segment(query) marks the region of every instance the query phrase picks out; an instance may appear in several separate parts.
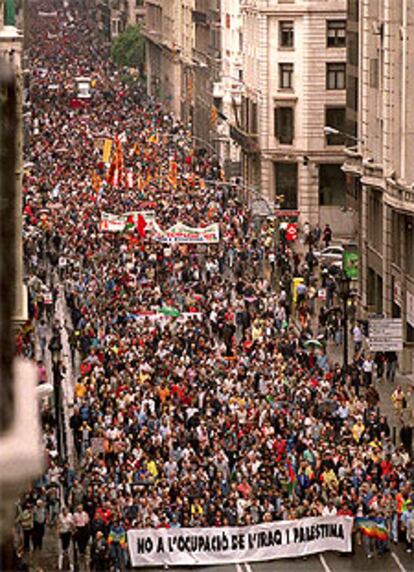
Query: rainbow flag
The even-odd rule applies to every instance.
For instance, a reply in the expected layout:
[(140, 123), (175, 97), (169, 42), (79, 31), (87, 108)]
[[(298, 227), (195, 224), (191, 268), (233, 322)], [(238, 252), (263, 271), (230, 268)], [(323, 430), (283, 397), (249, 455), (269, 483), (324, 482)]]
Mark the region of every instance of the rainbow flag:
[(355, 520), (355, 525), (357, 529), (361, 531), (364, 535), (374, 539), (383, 541), (387, 541), (389, 536), (387, 528), (384, 519), (380, 518), (357, 517)]

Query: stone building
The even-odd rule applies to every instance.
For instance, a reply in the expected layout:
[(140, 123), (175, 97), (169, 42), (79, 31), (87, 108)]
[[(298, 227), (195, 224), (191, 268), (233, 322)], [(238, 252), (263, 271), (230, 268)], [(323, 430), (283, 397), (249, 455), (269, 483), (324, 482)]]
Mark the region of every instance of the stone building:
[(259, 188), (269, 199), (284, 195), (283, 209), (299, 209), (302, 222), (331, 224), (336, 235), (352, 236), (354, 218), (352, 212), (345, 209), (345, 177), (342, 169), (344, 141), (342, 135), (326, 135), (323, 129), (327, 126), (343, 131), (345, 127), (346, 89), (346, 0), (242, 0), (244, 76), (245, 90), (239, 121), (232, 128), (232, 135), (242, 146), (243, 178), (249, 185)]
[[(0, 1), (0, 58), (11, 64), (16, 78), (17, 113), (16, 140), (17, 150), (15, 180), (15, 306), (13, 320), (16, 325), (24, 323), (27, 319), (27, 291), (23, 281), (22, 222), (22, 200), (21, 196), (22, 188), (23, 160), (23, 131), (22, 110), (23, 102), (22, 98), (23, 90), (22, 58), (23, 44), (23, 32), (16, 27), (17, 22), (15, 10), (15, 3), (11, 0)], [(19, 19), (22, 20), (22, 14), (19, 14)]]
[(147, 40), (147, 80), (149, 93), (160, 97), (168, 107), (177, 117), (181, 117), (183, 113), (190, 114), (191, 102), (192, 95), (189, 86), (191, 82), (191, 73), (187, 70), (192, 68), (193, 27), (192, 16), (192, 6), (195, 0), (145, 0), (146, 13), (143, 33)]
[(221, 36), (220, 47), (221, 52), (220, 61), (219, 81), (213, 83), (213, 103), (219, 113), (215, 127), (216, 133), (214, 143), (223, 162), (227, 177), (241, 176), (240, 153), (240, 148), (231, 137), (230, 126), (235, 123), (237, 114), (240, 109), (243, 89), (242, 22), (240, 4), (240, 0), (220, 0), (220, 32)]
[(144, 0), (84, 0), (89, 4), (88, 12), (102, 34), (106, 39), (108, 44), (121, 34), (128, 26), (143, 25), (145, 14), (145, 9)]
[(41, 448), (41, 438), (37, 394), (38, 373), (35, 364), (15, 357), (14, 336), (13, 330), (27, 321), (27, 296), (23, 281), (22, 225), (22, 206), (21, 201), (23, 154), (22, 149), (22, 60), (23, 34), (17, 27), (16, 9), (14, 0), (0, 0), (0, 51), (1, 115), (0, 135), (2, 150), (0, 177), (0, 286), (1, 290), (0, 305), (0, 471), (0, 558), (3, 569), (12, 569), (11, 547), (13, 547), (13, 527), (17, 499), (40, 474), (43, 460)]
[(191, 127), (197, 144), (206, 146), (218, 153), (226, 164), (237, 163), (239, 154), (230, 136), (229, 122), (234, 118), (235, 108), (240, 102), (242, 76), (240, 0), (146, 0), (146, 18), (143, 32), (147, 40), (147, 77), (149, 93), (160, 97), (175, 116)]
[[(411, 371), (414, 340), (414, 160), (414, 57), (414, 5), (406, 0), (352, 0), (348, 6), (349, 31), (354, 35), (348, 35), (348, 42), (357, 66), (349, 70), (358, 81), (350, 85), (348, 116), (351, 122), (355, 116), (352, 102), (357, 101), (357, 145), (348, 149), (344, 167), (348, 180), (348, 199), (359, 213), (360, 281), (362, 304), (366, 314), (383, 314), (388, 317), (403, 318), (405, 349), (400, 362), (404, 372)], [(358, 87), (355, 94), (355, 83)]]

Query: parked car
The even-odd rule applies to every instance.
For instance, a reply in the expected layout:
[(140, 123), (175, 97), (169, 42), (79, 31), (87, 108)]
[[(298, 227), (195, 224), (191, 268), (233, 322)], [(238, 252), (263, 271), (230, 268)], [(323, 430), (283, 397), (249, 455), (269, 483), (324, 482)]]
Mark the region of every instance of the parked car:
[(320, 251), (315, 251), (314, 253), (318, 260), (321, 266), (328, 266), (335, 262), (342, 268), (342, 264), (343, 256), (345, 250), (343, 246), (339, 245), (331, 245), (327, 247)]

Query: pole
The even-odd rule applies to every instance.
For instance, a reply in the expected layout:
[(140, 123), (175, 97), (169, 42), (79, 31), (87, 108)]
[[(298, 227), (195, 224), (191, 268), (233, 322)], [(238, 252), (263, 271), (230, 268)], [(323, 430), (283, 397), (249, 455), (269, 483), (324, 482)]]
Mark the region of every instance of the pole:
[(344, 369), (345, 371), (348, 365), (348, 302), (349, 296), (344, 296), (343, 301), (344, 323), (344, 331), (343, 354), (343, 363)]
[(60, 401), (61, 397), (60, 386), (61, 379), (60, 378), (60, 368), (59, 363), (55, 363), (57, 364), (53, 364), (53, 376), (54, 398), (55, 414), (56, 424), (56, 428), (57, 444), (59, 461), (62, 461), (62, 449), (61, 426), (61, 405)]

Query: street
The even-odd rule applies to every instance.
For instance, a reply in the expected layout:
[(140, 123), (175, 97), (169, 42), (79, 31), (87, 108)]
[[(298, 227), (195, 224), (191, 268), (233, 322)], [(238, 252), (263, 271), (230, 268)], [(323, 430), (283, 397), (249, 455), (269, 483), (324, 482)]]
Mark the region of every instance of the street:
[[(391, 546), (391, 552), (381, 559), (367, 559), (361, 548), (357, 547), (355, 555), (336, 555), (332, 553), (325, 553), (321, 555), (311, 556), (305, 559), (274, 560), (269, 562), (234, 564), (234, 565), (204, 567), (200, 566), (194, 567), (170, 567), (175, 572), (306, 572), (412, 572), (414, 564), (413, 555), (409, 555), (399, 546)], [(57, 556), (56, 551), (52, 549), (54, 544), (53, 537), (50, 537), (47, 548), (41, 559), (45, 572), (57, 572), (56, 560)], [(148, 567), (141, 567), (136, 569), (145, 572), (163, 572), (166, 568)]]
[[(196, 568), (237, 572), (334, 572), (369, 571), (412, 572), (414, 525), (412, 470), (412, 378), (401, 375), (402, 322), (398, 320), (395, 346), (379, 331), (376, 352), (370, 351), (357, 285), (358, 269), (345, 263), (358, 255), (339, 244), (340, 259), (325, 265), (317, 253), (338, 240), (329, 224), (309, 223), (300, 211), (288, 208), (282, 193), (269, 200), (263, 192), (260, 210), (251, 207), (259, 193), (239, 178), (231, 182), (226, 177), (223, 159), (206, 136), (194, 135), (192, 121), (179, 118), (145, 75), (145, 64), (127, 65), (123, 42), (133, 41), (132, 54), (142, 57), (144, 36), (139, 29), (122, 29), (120, 17), (112, 19), (109, 30), (119, 32), (119, 41), (106, 42), (89, 5), (79, 0), (35, 0), (27, 5), (27, 64), (25, 164), (22, 192), (24, 272), (28, 290), (29, 321), (16, 331), (18, 354), (37, 363), (40, 385), (48, 383), (54, 393), (40, 402), (44, 472), (21, 494), (15, 509), (14, 534), (16, 561), (32, 570), (70, 569), (121, 572), (132, 568), (158, 570), (160, 563), (201, 564)], [(165, 5), (164, 19), (174, 25), (176, 13)], [(341, 168), (320, 170), (327, 179)], [(339, 553), (348, 551), (357, 542), (354, 556)], [(219, 120), (213, 108), (210, 122)]]

